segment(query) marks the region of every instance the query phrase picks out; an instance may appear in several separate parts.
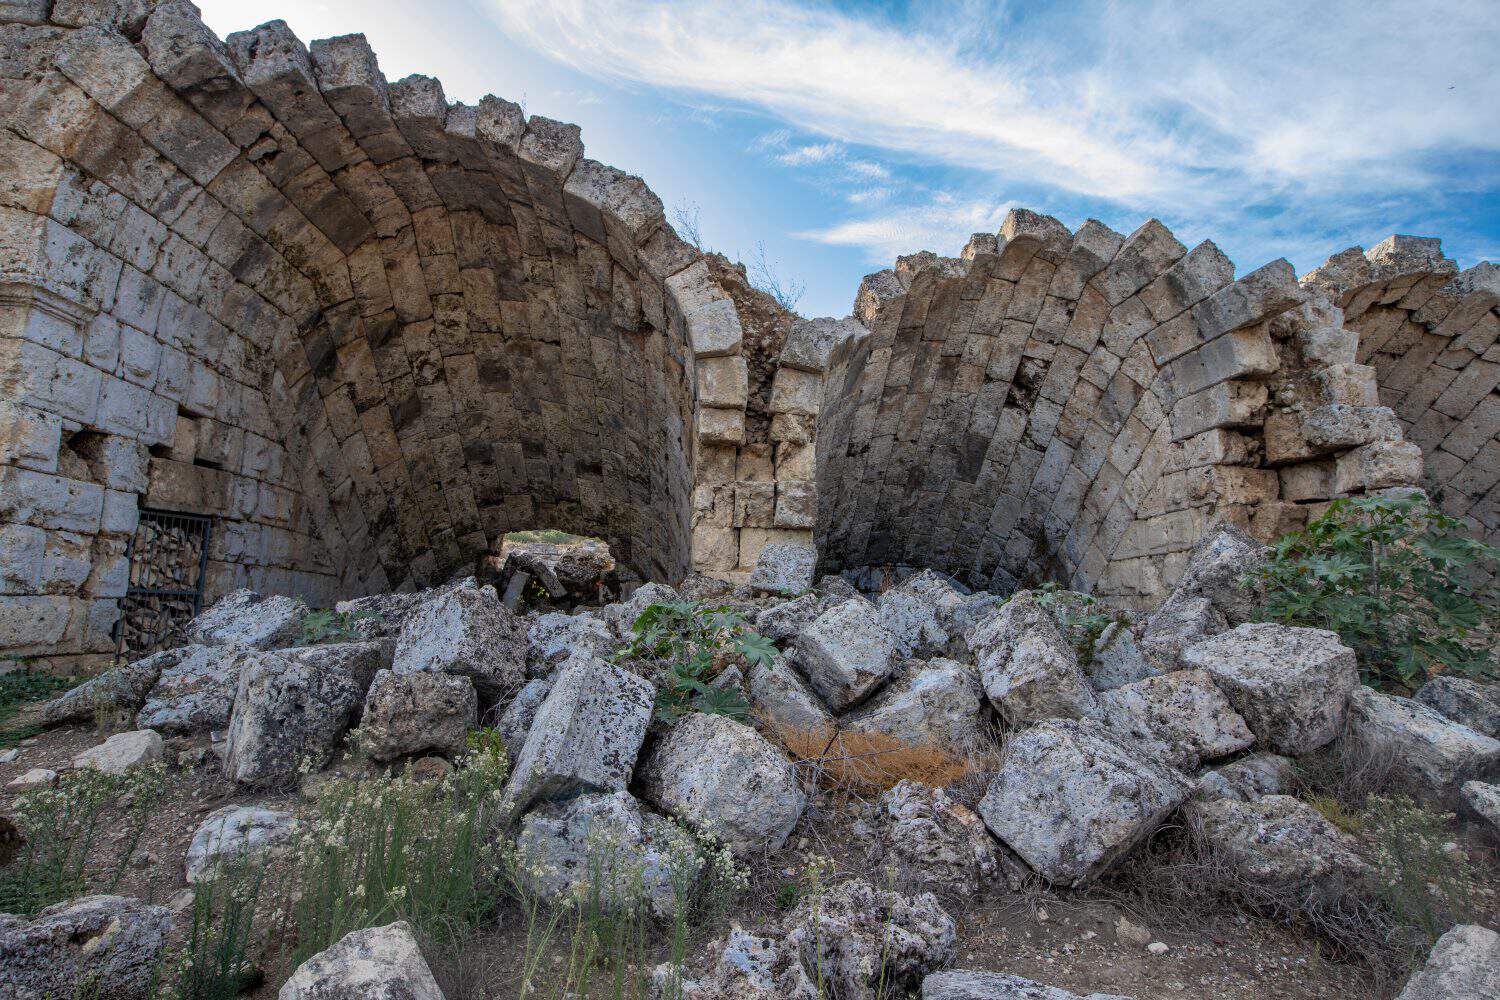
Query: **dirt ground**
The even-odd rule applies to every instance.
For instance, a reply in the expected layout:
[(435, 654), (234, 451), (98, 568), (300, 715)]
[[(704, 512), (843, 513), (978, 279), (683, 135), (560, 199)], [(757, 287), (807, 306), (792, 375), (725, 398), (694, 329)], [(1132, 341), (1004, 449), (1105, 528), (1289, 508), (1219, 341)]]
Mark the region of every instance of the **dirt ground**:
[[(1145, 1000), (1335, 1000), (1389, 998), (1399, 991), (1400, 982), (1382, 981), (1371, 966), (1359, 961), (1332, 962), (1310, 934), (1235, 912), (1190, 927), (1159, 914), (1126, 911), (1118, 900), (1037, 889), (1015, 894), (998, 881), (977, 898), (947, 901), (960, 929), (952, 966), (1010, 972), (1083, 994), (1100, 991)], [(299, 794), (248, 794), (222, 779), (208, 738), (166, 740), (167, 784), (134, 862), (116, 891), (182, 909), (184, 896), (183, 860), (191, 835), (206, 814), (228, 803), (254, 803), (296, 811), (309, 807)], [(837, 876), (873, 877), (866, 849), (868, 807), (821, 792), (785, 850), (755, 866), (752, 890), (734, 919), (748, 929), (768, 925), (779, 916), (776, 888), (793, 881), (808, 858), (831, 857)], [(434, 943), (430, 957), (452, 1000), (511, 996), (525, 936), (515, 909), (507, 908), (498, 927), (466, 940), (459, 954)], [(63, 772), (74, 754), (101, 741), (92, 727), (62, 727), (25, 741), (16, 760), (0, 765), (0, 816), (9, 812), (16, 795), (5, 786), (19, 774), (39, 766)], [(1165, 953), (1122, 939), (1115, 931), (1122, 915), (1149, 932), (1149, 942), (1167, 945)], [(102, 873), (115, 864), (124, 834), (116, 831), (101, 844), (94, 866)], [(1465, 842), (1471, 852), (1488, 852), (1478, 870), (1495, 873), (1493, 844)], [(251, 996), (274, 996), (279, 975), (268, 969), (268, 979)]]

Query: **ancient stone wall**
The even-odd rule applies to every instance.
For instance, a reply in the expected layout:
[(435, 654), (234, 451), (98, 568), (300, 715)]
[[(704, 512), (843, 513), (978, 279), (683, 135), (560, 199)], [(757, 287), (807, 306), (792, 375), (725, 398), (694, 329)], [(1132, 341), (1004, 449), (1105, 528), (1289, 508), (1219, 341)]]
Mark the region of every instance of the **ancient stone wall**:
[(389, 84), (361, 35), (302, 44), (278, 21), (219, 41), (183, 0), (106, 4), (61, 1), (0, 7), (0, 368), (5, 385), (0, 487), (5, 579), (0, 604), (0, 649), (12, 655), (104, 652), (126, 579), (125, 550), (142, 506), (215, 515), (208, 585), (210, 596), (243, 584), (325, 603), (335, 597), (440, 582), (510, 530), (542, 524), (609, 537), (622, 561), (644, 577), (677, 579), (689, 565), (694, 373), (691, 346), (714, 321), (664, 283), (699, 257), (662, 224), (661, 204), (639, 179), (584, 158), (577, 127), (523, 114), (517, 105), (488, 96), (475, 107), (447, 103), (438, 80), (417, 76)]
[(1343, 310), (1346, 324), (1359, 333), (1358, 360), (1375, 368), (1381, 403), (1392, 409), (1407, 438), (1421, 448), (1426, 462), (1422, 483), (1447, 514), (1467, 521), (1477, 536), (1500, 545), (1500, 267), (1486, 261), (1458, 274), (1455, 263), (1443, 256), (1438, 240), (1395, 235), (1366, 252), (1357, 247), (1341, 252), (1302, 280), (1307, 287), (1317, 289)]
[(584, 157), (579, 131), (489, 95), (473, 107), (449, 102), (430, 76), (387, 82), (362, 35), (302, 43), (279, 21), (219, 40), (186, 0), (31, 0), (0, 4), (0, 656), (96, 657), (109, 651), (141, 509), (211, 516), (206, 597), (246, 585), (326, 604), (337, 598), (442, 583), (516, 528), (549, 527), (607, 537), (622, 564), (644, 578), (678, 581), (690, 568), (742, 580), (769, 542), (813, 542), (827, 570), (891, 563), (934, 567), (993, 590), (1048, 577), (1136, 606), (1163, 596), (1209, 524), (1226, 519), (1270, 540), (1336, 496), (1424, 481), (1446, 508), (1495, 538), (1500, 434), (1500, 281), (1492, 264), (1457, 275), (1433, 242), (1399, 236), (1367, 253), (1348, 251), (1300, 282), (1284, 260), (1235, 280), (1233, 265), (1209, 241), (1189, 250), (1154, 220), (1127, 237), (1091, 220), (1075, 233), (1049, 217), (1016, 210), (996, 235), (976, 235), (959, 260), (917, 253), (864, 280), (851, 319), (801, 320), (749, 285), (742, 269), (679, 241), (644, 181)]
[[(1154, 219), (1126, 238), (1091, 220), (1073, 234), (1056, 219), (1016, 210), (997, 236), (976, 235), (959, 260), (918, 253), (864, 280), (855, 308), (870, 336), (839, 354), (829, 381), (837, 386), (818, 430), (819, 543), (828, 568), (890, 563), (934, 566), (975, 585), (1000, 590), (1047, 577), (1136, 606), (1160, 597), (1177, 578), (1188, 550), (1214, 521), (1229, 521), (1271, 539), (1307, 517), (1305, 502), (1414, 482), (1421, 458), (1375, 399), (1374, 370), (1354, 363), (1355, 334), (1341, 328), (1339, 310), (1302, 288), (1284, 259), (1235, 280), (1233, 266), (1210, 241), (1188, 250)], [(1273, 419), (1295, 400), (1325, 418), (1326, 437), (1296, 453), (1278, 448)]]

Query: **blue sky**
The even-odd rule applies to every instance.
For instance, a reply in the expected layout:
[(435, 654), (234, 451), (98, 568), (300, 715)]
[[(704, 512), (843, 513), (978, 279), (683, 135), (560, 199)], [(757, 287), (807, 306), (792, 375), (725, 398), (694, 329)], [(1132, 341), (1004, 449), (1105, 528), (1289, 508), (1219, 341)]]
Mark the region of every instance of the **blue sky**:
[(980, 0), (857, 3), (804, 0), (696, 0), (682, 4), (623, 0), (197, 0), (209, 24), (222, 35), (280, 16), (305, 40), (356, 31), (367, 34), (391, 80), (416, 71), (441, 78), (450, 100), (472, 101), (489, 92), (523, 103), (528, 112), (581, 124), (588, 155), (643, 176), (673, 212), (696, 209), (704, 244), (741, 260), (763, 255), (783, 277), (807, 285), (799, 310), (809, 315), (846, 315), (861, 277), (917, 249), (955, 255), (973, 231), (993, 231), (1014, 204), (1053, 214), (1074, 228), (1091, 216), (1127, 233), (1149, 217), (1161, 218), (1187, 245), (1212, 237), (1245, 272), (1283, 255), (1303, 273), (1347, 245), (1371, 245), (1393, 232), (1438, 236), (1463, 266), (1500, 257), (1500, 10), (1495, 0), (1450, 0), (1441, 5), (1379, 2), (1111, 2), (1051, 4)]

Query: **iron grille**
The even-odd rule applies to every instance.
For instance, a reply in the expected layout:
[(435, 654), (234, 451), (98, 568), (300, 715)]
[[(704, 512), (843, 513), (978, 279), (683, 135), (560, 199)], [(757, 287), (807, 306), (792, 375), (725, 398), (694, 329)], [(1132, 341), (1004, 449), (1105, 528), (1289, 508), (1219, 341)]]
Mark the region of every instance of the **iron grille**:
[(130, 578), (116, 630), (116, 662), (128, 661), (185, 643), (185, 627), (201, 610), (212, 525), (212, 517), (155, 510), (141, 510), (137, 529), (129, 545)]

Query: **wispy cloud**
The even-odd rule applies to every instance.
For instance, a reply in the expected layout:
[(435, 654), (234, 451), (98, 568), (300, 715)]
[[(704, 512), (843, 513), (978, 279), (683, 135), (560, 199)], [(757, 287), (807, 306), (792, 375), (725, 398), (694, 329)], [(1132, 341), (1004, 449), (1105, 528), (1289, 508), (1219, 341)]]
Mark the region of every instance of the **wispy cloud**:
[(1454, 0), (1437, 16), (1416, 16), (1409, 5), (1381, 0), (1340, 0), (1316, 5), (1280, 0), (1253, 4), (1099, 3), (1032, 14), (1024, 21), (1002, 8), (985, 20), (972, 4), (953, 5), (951, 30), (932, 31), (942, 18), (925, 15), (912, 25), (782, 0), (702, 0), (678, 5), (625, 0), (492, 0), (501, 27), (578, 70), (751, 105), (825, 136), (1053, 184), (1079, 194), (1142, 204), (1169, 195), (1217, 205), (1244, 199), (1245, 189), (1420, 182), (1426, 153), (1446, 149), (1500, 150), (1500, 101), (1493, 100), (1500, 21), (1490, 0)]
[[(1188, 5), (1172, 0), (1023, 5), (997, 0), (955, 0), (842, 8), (817, 0), (488, 0), (502, 29), (519, 42), (597, 78), (655, 87), (684, 103), (739, 107), (786, 124), (755, 139), (749, 152), (826, 189), (854, 218), (811, 222), (800, 238), (863, 249), (872, 262), (922, 247), (953, 253), (970, 231), (997, 226), (1007, 199), (1024, 193), (1030, 207), (1049, 208), (1076, 225), (1086, 215), (1115, 218), (1127, 230), (1150, 214), (1170, 222), (1186, 240), (1208, 237), (1236, 245), (1248, 265), (1285, 253), (1303, 268), (1351, 242), (1372, 242), (1394, 230), (1446, 233), (1454, 250), (1494, 247), (1494, 213), (1481, 222), (1464, 206), (1500, 198), (1500, 23), (1493, 0), (1450, 0), (1437, 15), (1394, 0), (1243, 0)], [(950, 193), (934, 196), (920, 181)]]
[(896, 256), (924, 248), (955, 256), (972, 233), (995, 232), (1014, 203), (988, 200), (959, 200), (950, 195), (939, 194), (918, 204), (897, 207), (879, 215), (792, 234), (796, 238), (829, 245), (855, 247), (865, 251), (867, 263), (886, 267)]
[(839, 143), (830, 143), (813, 144), (797, 146), (776, 154), (774, 158), (780, 164), (792, 167), (827, 163), (842, 156), (843, 148)]

